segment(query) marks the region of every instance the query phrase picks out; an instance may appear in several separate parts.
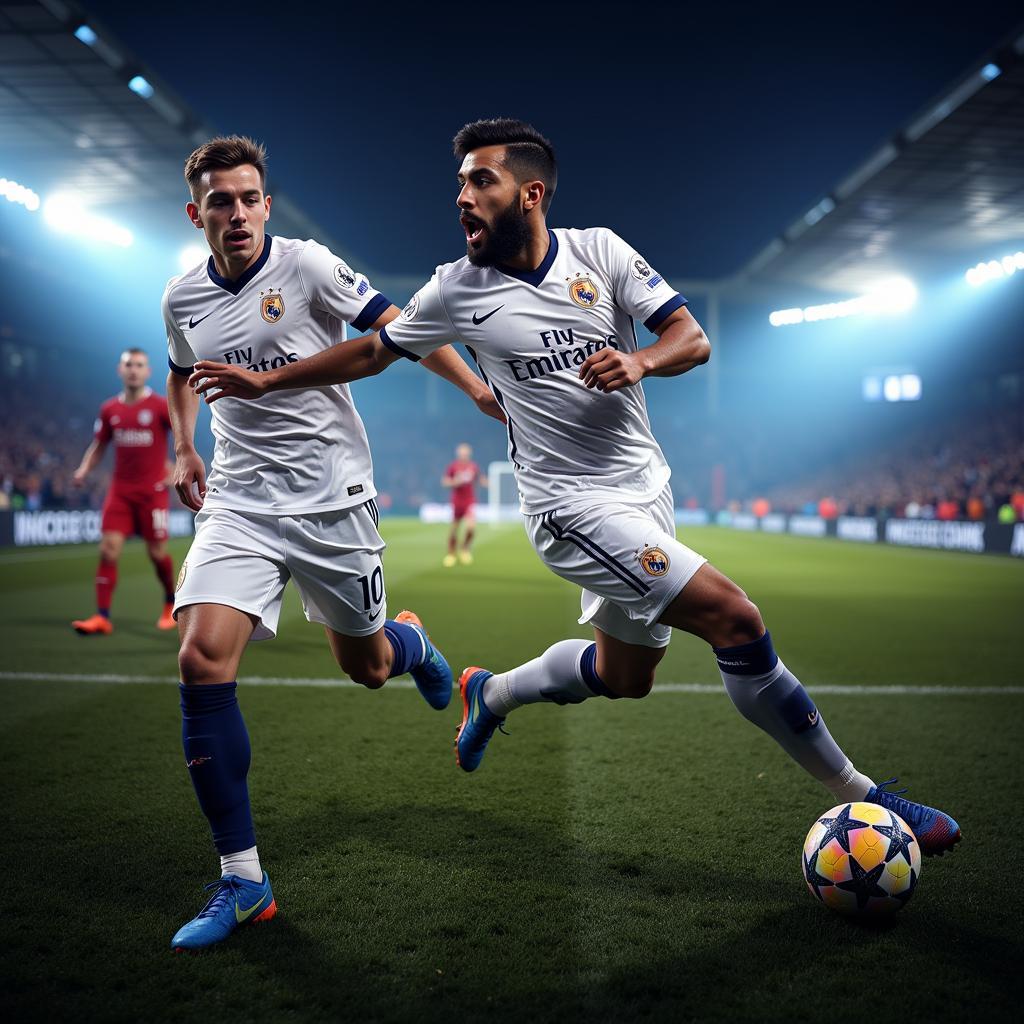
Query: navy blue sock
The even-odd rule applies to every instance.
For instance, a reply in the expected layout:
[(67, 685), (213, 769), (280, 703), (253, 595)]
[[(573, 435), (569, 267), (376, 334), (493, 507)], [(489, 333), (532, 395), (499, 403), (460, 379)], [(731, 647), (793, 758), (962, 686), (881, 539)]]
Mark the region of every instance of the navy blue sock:
[(387, 619), (384, 624), (385, 636), (391, 645), (393, 652), (393, 660), (389, 679), (408, 673), (410, 669), (418, 666), (423, 663), (425, 657), (424, 644), (420, 632), (410, 625)]
[(250, 745), (247, 730), (237, 702), (235, 681), (221, 684), (180, 686), (182, 717), (182, 736), (185, 758), (201, 809), (209, 821), (218, 853), (225, 855), (246, 850), (256, 845), (246, 779), (250, 763)]
[(597, 645), (593, 642), (582, 654), (580, 664), (581, 673), (584, 681), (589, 688), (596, 695), (605, 697), (609, 699), (620, 699), (621, 695), (612, 692), (601, 679), (596, 670)]
[(778, 657), (774, 649), (770, 633), (766, 631), (759, 639), (748, 643), (724, 648), (712, 647), (721, 671), (733, 675), (761, 675), (771, 672), (778, 662)]

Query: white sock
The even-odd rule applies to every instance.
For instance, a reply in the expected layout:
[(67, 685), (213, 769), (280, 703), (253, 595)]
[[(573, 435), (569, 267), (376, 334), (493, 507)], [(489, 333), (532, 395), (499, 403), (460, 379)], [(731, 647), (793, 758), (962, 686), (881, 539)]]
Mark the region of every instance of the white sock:
[(253, 882), (258, 883), (262, 881), (263, 876), (256, 845), (248, 849), (220, 857), (222, 877), (233, 874)]
[(847, 761), (846, 766), (839, 774), (831, 778), (821, 780), (834, 796), (838, 803), (854, 802), (863, 800), (874, 784), (870, 778), (857, 771), (851, 762)]
[(598, 695), (584, 681), (580, 666), (582, 655), (594, 642), (580, 639), (562, 640), (553, 645), (537, 658), (503, 673), (494, 675), (484, 683), (482, 696), (486, 706), (493, 714), (503, 717), (513, 710), (525, 704), (547, 701), (559, 704), (578, 703)]

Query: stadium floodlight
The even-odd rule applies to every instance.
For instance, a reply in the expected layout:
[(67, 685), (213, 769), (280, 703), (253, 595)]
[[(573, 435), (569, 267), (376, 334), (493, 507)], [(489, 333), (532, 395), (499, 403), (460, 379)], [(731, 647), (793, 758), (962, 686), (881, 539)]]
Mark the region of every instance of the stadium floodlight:
[(1019, 270), (1024, 270), (1024, 251), (1019, 251), (996, 260), (982, 261), (966, 271), (964, 276), (969, 285), (976, 287), (992, 281), (1004, 279), (1014, 274)]
[(179, 266), (182, 272), (187, 272), (206, 260), (209, 254), (208, 249), (196, 244), (191, 244), (182, 248), (179, 253)]
[(129, 89), (144, 99), (150, 99), (154, 94), (154, 88), (148, 80), (140, 75), (135, 75), (130, 80), (128, 84)]
[(30, 212), (36, 212), (40, 206), (40, 198), (33, 190), (13, 180), (0, 176), (0, 193), (7, 201), (21, 205)]
[(126, 248), (133, 244), (134, 239), (131, 231), (105, 218), (87, 211), (72, 197), (67, 195), (57, 194), (47, 199), (43, 207), (43, 215), (47, 222), (54, 230)]
[(97, 34), (91, 27), (86, 24), (81, 24), (74, 32), (75, 37), (87, 46), (94, 47), (98, 40)]
[(819, 305), (773, 311), (769, 315), (769, 323), (774, 327), (839, 318), (863, 314), (892, 314), (905, 312), (915, 304), (919, 293), (913, 282), (903, 277), (895, 277), (880, 282), (864, 295), (847, 300)]
[(998, 77), (1002, 72), (1000, 67), (994, 63), (989, 62), (981, 70), (981, 76), (987, 81), (991, 81)]

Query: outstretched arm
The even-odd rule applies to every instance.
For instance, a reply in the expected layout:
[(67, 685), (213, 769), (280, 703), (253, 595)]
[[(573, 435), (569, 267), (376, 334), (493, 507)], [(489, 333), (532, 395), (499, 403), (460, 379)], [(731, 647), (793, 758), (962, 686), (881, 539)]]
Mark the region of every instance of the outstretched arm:
[(710, 357), (710, 344), (701, 327), (684, 306), (666, 319), (655, 331), (659, 339), (654, 344), (633, 353), (624, 352), (607, 347), (592, 354), (580, 367), (579, 376), (588, 386), (608, 393), (633, 385), (646, 376), (674, 376), (679, 375), (707, 362)]

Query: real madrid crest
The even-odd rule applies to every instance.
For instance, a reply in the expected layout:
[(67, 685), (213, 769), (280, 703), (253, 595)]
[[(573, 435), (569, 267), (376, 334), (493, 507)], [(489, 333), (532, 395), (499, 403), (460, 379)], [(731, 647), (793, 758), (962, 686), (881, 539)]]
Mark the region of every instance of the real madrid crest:
[(642, 568), (648, 575), (655, 577), (664, 576), (668, 571), (670, 563), (667, 555), (660, 547), (645, 547), (639, 554), (639, 561)]
[(590, 308), (596, 305), (599, 297), (599, 292), (597, 286), (590, 277), (579, 274), (570, 279), (568, 290), (570, 298), (578, 305), (585, 308)]
[(285, 310), (285, 305), (281, 293), (271, 290), (265, 294), (261, 291), (261, 313), (262, 317), (266, 322), (274, 324), (280, 321), (284, 314)]

